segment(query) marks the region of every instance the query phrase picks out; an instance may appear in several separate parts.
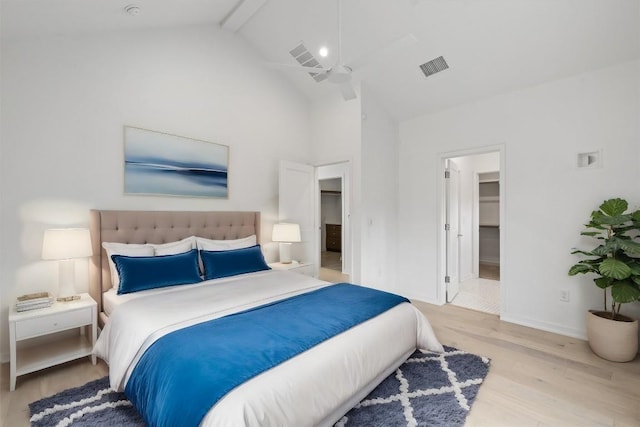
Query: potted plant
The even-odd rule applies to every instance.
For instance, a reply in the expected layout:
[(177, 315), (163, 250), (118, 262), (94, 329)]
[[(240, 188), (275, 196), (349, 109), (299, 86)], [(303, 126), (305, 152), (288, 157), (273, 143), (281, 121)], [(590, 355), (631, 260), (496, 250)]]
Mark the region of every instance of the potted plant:
[[(585, 256), (582, 260), (570, 268), (569, 275), (595, 273), (594, 283), (604, 292), (604, 307), (602, 311), (590, 310), (587, 316), (587, 333), (590, 346), (597, 355), (610, 361), (623, 362), (633, 360), (638, 350), (638, 321), (619, 313), (622, 304), (640, 301), (640, 210), (627, 213), (628, 205), (625, 199), (615, 198), (604, 201), (597, 210), (592, 212), (589, 223), (581, 234), (595, 238), (599, 244), (594, 250), (584, 250), (576, 249), (571, 253)], [(607, 300), (610, 293), (610, 304)]]

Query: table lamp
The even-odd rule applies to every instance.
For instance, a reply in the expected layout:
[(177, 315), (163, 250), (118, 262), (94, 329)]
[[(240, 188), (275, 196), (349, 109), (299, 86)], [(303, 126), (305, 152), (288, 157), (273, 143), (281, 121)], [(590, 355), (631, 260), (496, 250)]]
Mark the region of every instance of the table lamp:
[(280, 262), (284, 264), (288, 264), (292, 262), (291, 257), (291, 244), (295, 242), (301, 242), (300, 224), (290, 223), (278, 223), (274, 225), (272, 236), (272, 241), (280, 243)]
[(76, 292), (75, 285), (75, 259), (88, 257), (92, 256), (92, 252), (89, 229), (69, 228), (71, 229), (49, 229), (45, 231), (44, 235), (42, 251), (42, 258), (46, 260), (59, 260), (59, 278), (57, 299), (62, 299), (74, 296)]

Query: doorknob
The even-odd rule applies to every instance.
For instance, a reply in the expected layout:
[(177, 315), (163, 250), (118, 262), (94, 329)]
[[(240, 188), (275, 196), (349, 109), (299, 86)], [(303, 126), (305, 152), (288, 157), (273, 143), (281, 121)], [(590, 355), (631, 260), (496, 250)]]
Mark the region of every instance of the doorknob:
[(458, 234), (457, 237), (463, 237), (463, 235), (462, 234)]

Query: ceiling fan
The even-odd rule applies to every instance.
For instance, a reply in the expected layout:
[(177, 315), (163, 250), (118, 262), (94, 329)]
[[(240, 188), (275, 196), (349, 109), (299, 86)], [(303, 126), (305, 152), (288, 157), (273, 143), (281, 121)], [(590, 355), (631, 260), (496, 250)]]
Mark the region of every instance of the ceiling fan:
[(337, 0), (337, 18), (338, 36), (337, 59), (333, 66), (327, 68), (321, 66), (319, 62), (310, 54), (302, 44), (295, 49), (302, 47), (304, 54), (299, 56), (292, 51), (291, 54), (295, 56), (300, 65), (287, 64), (281, 63), (267, 63), (266, 65), (272, 68), (280, 69), (286, 71), (301, 71), (309, 73), (317, 82), (326, 81), (337, 86), (345, 100), (355, 99), (357, 96), (352, 81), (352, 73), (358, 69), (365, 66), (374, 56), (378, 57), (385, 54), (416, 42), (417, 38), (412, 34), (407, 34), (391, 41), (384, 46), (373, 51), (365, 54), (359, 58), (345, 62), (342, 59), (342, 31), (341, 0)]

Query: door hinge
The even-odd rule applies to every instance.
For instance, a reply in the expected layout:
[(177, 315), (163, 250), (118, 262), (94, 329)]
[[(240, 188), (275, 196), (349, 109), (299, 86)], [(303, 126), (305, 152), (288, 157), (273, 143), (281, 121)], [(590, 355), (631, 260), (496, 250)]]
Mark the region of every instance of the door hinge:
[(449, 179), (450, 177), (450, 171), (445, 171), (445, 179)]
[(450, 283), (450, 276), (445, 276), (445, 282), (446, 284)]
[(445, 224), (445, 228), (444, 226), (445, 231), (450, 231), (450, 224)]

